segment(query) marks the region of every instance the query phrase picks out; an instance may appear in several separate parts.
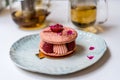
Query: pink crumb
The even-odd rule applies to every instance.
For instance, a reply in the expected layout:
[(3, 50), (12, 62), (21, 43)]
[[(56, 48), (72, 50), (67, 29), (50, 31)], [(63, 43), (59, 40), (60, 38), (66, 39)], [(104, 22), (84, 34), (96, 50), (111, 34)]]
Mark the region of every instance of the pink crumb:
[(94, 58), (94, 56), (87, 56), (90, 60)]
[(92, 46), (88, 49), (90, 50), (94, 50), (96, 48)]

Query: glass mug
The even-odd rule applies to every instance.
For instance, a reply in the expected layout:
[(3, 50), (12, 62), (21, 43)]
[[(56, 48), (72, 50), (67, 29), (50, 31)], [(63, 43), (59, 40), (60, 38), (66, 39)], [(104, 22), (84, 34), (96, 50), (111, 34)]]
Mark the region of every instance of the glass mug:
[(72, 19), (70, 19), (72, 23), (76, 26), (77, 26), (81, 29), (84, 30), (89, 29), (93, 30), (93, 34), (95, 29), (93, 28), (87, 28), (91, 26), (92, 26), (97, 23), (101, 23), (100, 24), (105, 22), (106, 21), (107, 21), (108, 14), (107, 7), (107, 1), (105, 0), (70, 0), (70, 18)]
[(10, 9), (13, 21), (17, 24), (18, 24), (21, 29), (28, 30), (35, 30), (40, 29), (46, 26), (46, 25), (45, 21), (50, 12), (49, 12), (48, 8), (49, 8), (50, 1), (49, 3), (50, 0), (10, 0)]

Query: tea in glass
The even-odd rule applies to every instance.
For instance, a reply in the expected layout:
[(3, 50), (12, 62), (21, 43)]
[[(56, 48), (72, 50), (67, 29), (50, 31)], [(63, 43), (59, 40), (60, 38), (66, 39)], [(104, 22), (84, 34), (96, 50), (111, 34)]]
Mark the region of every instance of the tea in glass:
[(96, 6), (72, 6), (71, 9), (71, 17), (72, 23), (76, 25), (76, 26), (80, 26), (83, 27), (89, 26), (95, 23), (96, 19)]
[(70, 19), (69, 21), (71, 22), (80, 29), (84, 31), (95, 33), (98, 31), (96, 27), (95, 28), (95, 24), (104, 23), (106, 21), (107, 21), (108, 16), (107, 5), (107, 0), (69, 0), (70, 4), (70, 16), (69, 20)]
[(12, 18), (16, 24), (18, 24), (20, 28), (27, 30), (34, 30), (39, 29), (45, 26), (45, 24), (46, 26), (45, 21), (50, 12), (47, 10), (47, 2), (45, 6), (45, 3), (43, 7), (42, 1), (43, 3), (43, 0), (16, 0), (18, 1), (13, 0), (11, 7), (11, 12)]

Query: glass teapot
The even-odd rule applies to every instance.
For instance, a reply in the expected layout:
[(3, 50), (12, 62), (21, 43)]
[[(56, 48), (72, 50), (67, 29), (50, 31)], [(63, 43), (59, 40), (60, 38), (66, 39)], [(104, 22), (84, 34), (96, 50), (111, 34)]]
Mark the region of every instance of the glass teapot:
[(48, 8), (50, 3), (49, 1), (51, 0), (10, 0), (10, 9), (12, 17), (12, 18), (16, 24), (18, 24), (20, 28), (25, 29), (31, 29), (29, 30), (33, 29), (37, 29), (41, 27), (41, 24), (43, 28), (43, 26), (45, 21), (50, 12), (49, 13)]

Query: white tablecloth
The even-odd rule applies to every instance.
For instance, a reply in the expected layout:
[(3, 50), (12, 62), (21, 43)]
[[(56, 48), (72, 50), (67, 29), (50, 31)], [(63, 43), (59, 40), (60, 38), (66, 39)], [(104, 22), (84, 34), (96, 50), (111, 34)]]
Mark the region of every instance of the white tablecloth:
[[(98, 34), (97, 35), (101, 36), (106, 42), (108, 46), (108, 49), (105, 55), (94, 65), (86, 69), (73, 74), (61, 76), (52, 76), (34, 73), (22, 70), (23, 69), (20, 69), (14, 65), (10, 58), (9, 53), (10, 48), (13, 43), (22, 37), (26, 35), (38, 33), (40, 32), (40, 30), (34, 31), (28, 31), (20, 30), (16, 24), (15, 24), (11, 18), (9, 11), (9, 9), (5, 9), (1, 14), (0, 12), (0, 80), (59, 80), (82, 80), (119, 80), (120, 78), (120, 56), (120, 16), (120, 9), (119, 11), (120, 5), (120, 0), (110, 0), (108, 1), (109, 11), (109, 17), (107, 22), (103, 24), (103, 27), (105, 31)], [(56, 4), (52, 5), (51, 10), (52, 11), (50, 16), (46, 19), (55, 23), (61, 23), (65, 25), (67, 25), (71, 26), (67, 23), (68, 19), (68, 6), (67, 1), (63, 0), (58, 0), (60, 1), (53, 2)]]

